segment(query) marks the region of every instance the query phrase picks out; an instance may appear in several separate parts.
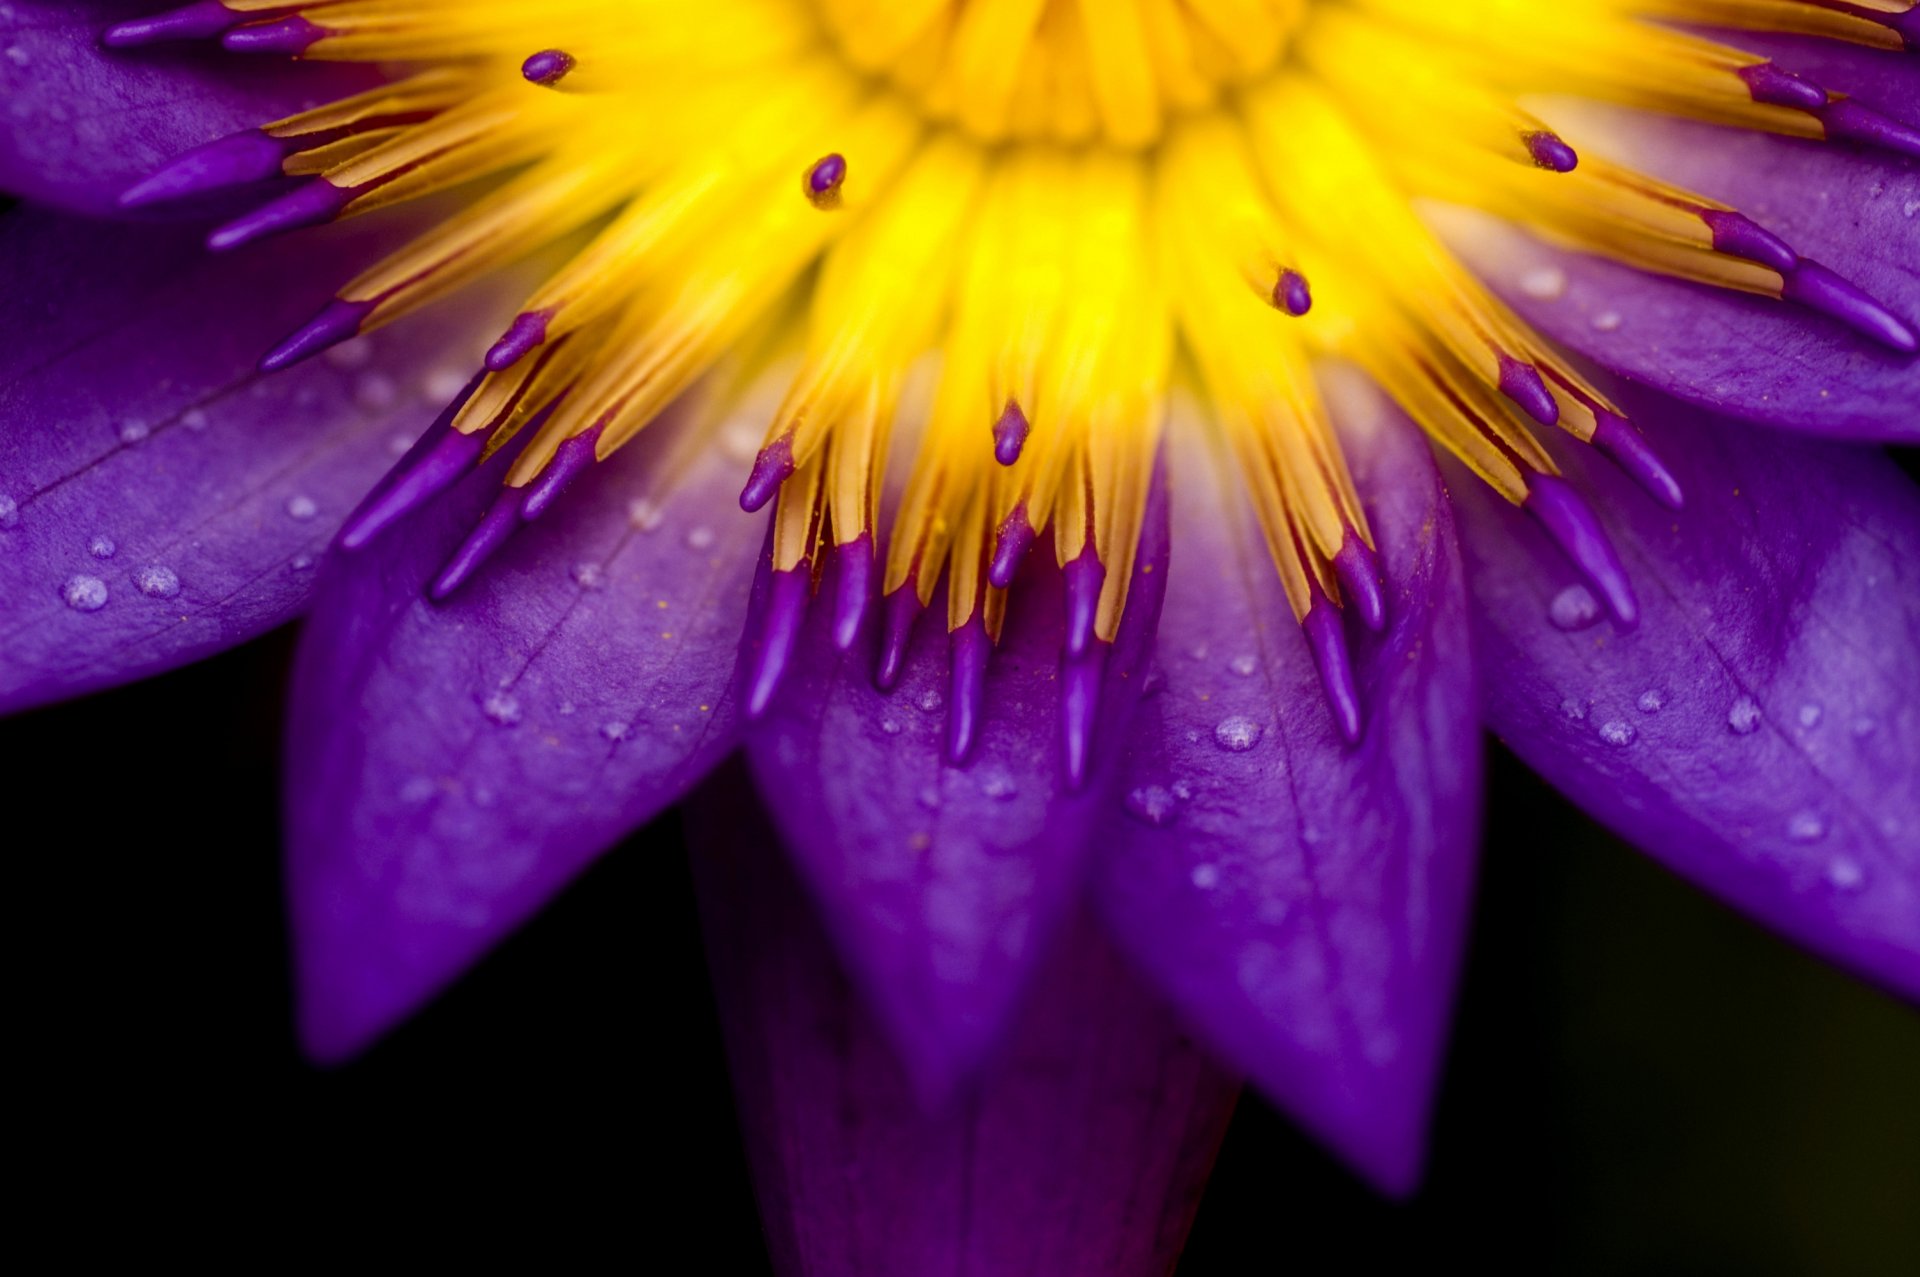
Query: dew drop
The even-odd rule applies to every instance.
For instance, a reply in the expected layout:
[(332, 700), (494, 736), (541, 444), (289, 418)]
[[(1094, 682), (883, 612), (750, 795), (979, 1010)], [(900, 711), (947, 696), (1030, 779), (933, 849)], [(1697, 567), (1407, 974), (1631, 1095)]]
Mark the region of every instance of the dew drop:
[(7, 59), (16, 67), (26, 67), (31, 60), (31, 53), (22, 45), (11, 45), (5, 51)]
[(1575, 584), (1562, 589), (1552, 600), (1549, 607), (1549, 619), (1556, 628), (1566, 631), (1576, 631), (1590, 627), (1601, 619), (1602, 609), (1596, 598), (1585, 585)]
[(1912, 218), (1918, 213), (1920, 213), (1920, 200), (1913, 200), (1906, 202), (1903, 206), (1903, 215), (1908, 218)]
[(481, 706), (482, 711), (486, 718), (500, 726), (513, 726), (518, 724), (522, 717), (521, 707), (516, 697), (506, 692), (495, 692), (485, 698)]
[(1787, 827), (1787, 835), (1791, 841), (1802, 844), (1816, 842), (1822, 839), (1827, 832), (1827, 824), (1825, 818), (1817, 812), (1810, 809), (1794, 813), (1789, 819)]
[(1251, 719), (1240, 715), (1234, 715), (1222, 720), (1214, 729), (1214, 738), (1218, 746), (1231, 752), (1244, 752), (1252, 749), (1259, 741), (1263, 733), (1263, 728)]
[(1574, 698), (1567, 698), (1561, 702), (1560, 709), (1564, 716), (1571, 721), (1579, 722), (1586, 719), (1588, 712), (1588, 703)]
[(1177, 816), (1178, 800), (1169, 789), (1156, 785), (1150, 785), (1132, 789), (1124, 799), (1124, 807), (1128, 814), (1151, 826), (1158, 827), (1170, 823)]
[(1519, 285), (1522, 292), (1532, 298), (1545, 301), (1555, 300), (1564, 294), (1568, 280), (1564, 270), (1556, 266), (1547, 265), (1529, 269), (1520, 276)]
[(1826, 877), (1830, 885), (1839, 890), (1850, 891), (1859, 889), (1864, 884), (1865, 872), (1862, 866), (1850, 857), (1841, 856), (1836, 858), (1828, 865)]
[(1727, 720), (1729, 729), (1738, 735), (1747, 735), (1758, 729), (1762, 718), (1761, 708), (1750, 696), (1740, 696), (1728, 710)]
[(1017, 786), (1013, 776), (1005, 770), (997, 767), (983, 770), (978, 779), (979, 789), (986, 797), (999, 801), (1008, 801), (1017, 795)]
[(941, 797), (939, 791), (936, 787), (929, 785), (921, 788), (917, 794), (917, 800), (921, 806), (930, 810), (939, 808)]
[(319, 509), (317, 503), (310, 497), (303, 495), (295, 495), (287, 499), (284, 508), (288, 516), (299, 521), (310, 520), (317, 516)]
[(67, 579), (61, 589), (61, 595), (67, 606), (81, 612), (94, 612), (105, 606), (108, 599), (108, 587), (101, 578), (84, 574), (77, 574)]
[(628, 739), (630, 735), (630, 727), (628, 723), (621, 721), (610, 721), (601, 725), (599, 729), (600, 735), (610, 743), (619, 743)]
[(689, 530), (685, 537), (685, 544), (690, 548), (697, 550), (704, 550), (713, 546), (717, 537), (712, 529), (702, 526), (698, 526)]
[(12, 497), (5, 495), (0, 495), (0, 529), (9, 529), (17, 526), (19, 519), (19, 513), (17, 501)]
[(626, 509), (628, 520), (631, 527), (640, 532), (652, 532), (659, 527), (665, 514), (658, 504), (646, 498), (636, 498), (628, 502)]
[(1258, 667), (1257, 659), (1252, 655), (1244, 654), (1234, 658), (1230, 663), (1230, 667), (1234, 673), (1243, 676), (1250, 676), (1254, 674)]
[(570, 570), (571, 579), (582, 590), (597, 591), (605, 587), (605, 573), (598, 563), (583, 562), (574, 565)]
[(305, 554), (295, 556), (289, 562), (289, 568), (297, 572), (312, 569), (314, 562), (312, 556)]
[(1864, 739), (1872, 735), (1877, 729), (1877, 723), (1872, 717), (1863, 715), (1855, 718), (1850, 725), (1850, 733), (1857, 739)]
[(179, 416), (179, 420), (181, 425), (190, 430), (197, 432), (204, 431), (210, 423), (206, 412), (198, 408), (189, 408)]
[(1797, 717), (1801, 727), (1809, 729), (1814, 728), (1821, 722), (1823, 715), (1823, 709), (1819, 704), (1810, 702), (1799, 708)]
[(939, 710), (944, 702), (938, 690), (928, 689), (919, 698), (917, 702), (920, 709), (929, 713)]
[(1663, 693), (1657, 689), (1649, 689), (1641, 694), (1636, 703), (1638, 709), (1643, 713), (1651, 715), (1660, 712), (1665, 706), (1665, 698)]
[(127, 445), (134, 445), (148, 438), (152, 430), (146, 421), (138, 419), (128, 419), (119, 426), (117, 434), (120, 441)]
[(386, 443), (387, 452), (395, 458), (404, 457), (411, 449), (415, 441), (402, 433), (396, 433), (389, 436)]
[(1615, 719), (1607, 722), (1599, 728), (1599, 734), (1602, 740), (1613, 746), (1622, 747), (1632, 744), (1637, 738), (1637, 731), (1632, 725), (1622, 720)]
[(888, 718), (882, 720), (881, 725), (882, 731), (888, 735), (898, 735), (902, 729), (901, 723), (894, 719)]
[(112, 558), (117, 549), (117, 545), (110, 536), (102, 533), (93, 535), (88, 544), (88, 552), (92, 557), (103, 560)]
[(1614, 332), (1620, 328), (1623, 321), (1621, 316), (1617, 311), (1608, 310), (1595, 315), (1591, 321), (1591, 326), (1594, 330), (1605, 333)]
[(1170, 787), (1174, 796), (1184, 802), (1190, 800), (1193, 796), (1194, 792), (1191, 784), (1183, 780), (1172, 782)]
[(445, 404), (463, 392), (468, 379), (464, 373), (454, 368), (440, 368), (430, 372), (424, 380), (422, 386), (423, 397), (429, 402), (435, 404)]
[(180, 582), (176, 573), (169, 567), (162, 565), (149, 565), (138, 570), (134, 576), (135, 585), (145, 596), (157, 598), (173, 598), (180, 592)]
[(1195, 887), (1202, 890), (1210, 890), (1217, 886), (1220, 880), (1220, 873), (1218, 867), (1210, 863), (1196, 866), (1191, 872), (1190, 879)]

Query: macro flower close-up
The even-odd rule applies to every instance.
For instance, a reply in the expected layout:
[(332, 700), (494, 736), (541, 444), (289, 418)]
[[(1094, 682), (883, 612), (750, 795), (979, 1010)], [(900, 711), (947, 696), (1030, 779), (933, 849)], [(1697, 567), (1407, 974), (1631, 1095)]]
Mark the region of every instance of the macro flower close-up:
[(1910, 0), (228, 0), (151, 3), (0, 4), (0, 262), (0, 711), (30, 711), (196, 663), (298, 622), (281, 723), (280, 817), (294, 1031), (314, 1067), (346, 1068), (451, 988), (623, 838), (679, 809), (734, 1102), (771, 1264), (780, 1274), (1171, 1272), (1243, 1084), (1386, 1200), (1418, 1195), (1480, 874), (1487, 741), (1658, 865), (1895, 1002), (1920, 1001), (1920, 495), (1899, 454), (1920, 441), (1920, 8)]

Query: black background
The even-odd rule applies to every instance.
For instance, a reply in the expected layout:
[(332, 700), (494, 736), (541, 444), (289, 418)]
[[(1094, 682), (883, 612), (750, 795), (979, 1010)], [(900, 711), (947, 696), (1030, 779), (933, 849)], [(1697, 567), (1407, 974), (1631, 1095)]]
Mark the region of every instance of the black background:
[[(91, 1232), (71, 1235), (84, 1251), (109, 1236), (154, 1245), (162, 1229), (213, 1255), (268, 1227), (285, 1247), (490, 1258), (514, 1242), (537, 1245), (550, 1263), (597, 1251), (651, 1271), (766, 1272), (705, 977), (678, 823), (671, 815), (634, 836), (439, 1002), (351, 1067), (320, 1073), (302, 1063), (291, 1037), (276, 841), (281, 690), (295, 637), (285, 630), (226, 656), (140, 684), (0, 722), (13, 818), (5, 841), (17, 956), (9, 1055), (16, 1066), (13, 1158), (48, 1202), (83, 1206)], [(1781, 944), (1612, 840), (1496, 749), (1477, 920), (1424, 1191), (1406, 1206), (1378, 1200), (1256, 1100), (1242, 1101), (1181, 1269), (1182, 1277), (1467, 1265), (1535, 1272), (1920, 1274), (1920, 1015)], [(698, 1269), (659, 1262), (691, 1244)]]

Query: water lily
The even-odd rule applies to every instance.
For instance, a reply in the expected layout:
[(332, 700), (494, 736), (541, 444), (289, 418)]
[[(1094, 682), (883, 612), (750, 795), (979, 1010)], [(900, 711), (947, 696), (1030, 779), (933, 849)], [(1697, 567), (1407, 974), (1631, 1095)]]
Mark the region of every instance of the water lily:
[(16, 2), (0, 22), (8, 321), (0, 384), (0, 574), (8, 607), (0, 705), (31, 706), (182, 664), (303, 614), (285, 802), (302, 1039), (318, 1061), (346, 1059), (436, 994), (604, 849), (742, 752), (752, 777), (705, 788), (693, 818), (713, 966), (772, 1249), (789, 1271), (912, 1272), (961, 1245), (983, 1271), (1154, 1271), (1171, 1263), (1240, 1076), (1387, 1192), (1412, 1189), (1472, 893), (1482, 723), (1574, 801), (1665, 864), (1819, 954), (1911, 999), (1920, 982), (1920, 498), (1874, 444), (1920, 439), (1920, 11), (1904, 0), (1474, 0), (915, 0), (332, 0), (204, 0), (162, 13)]

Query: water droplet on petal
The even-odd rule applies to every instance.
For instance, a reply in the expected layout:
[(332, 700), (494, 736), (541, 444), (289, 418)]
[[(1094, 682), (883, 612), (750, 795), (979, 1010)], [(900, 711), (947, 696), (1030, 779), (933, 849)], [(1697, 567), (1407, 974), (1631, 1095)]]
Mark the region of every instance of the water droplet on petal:
[(1646, 714), (1657, 714), (1666, 705), (1664, 694), (1657, 689), (1649, 689), (1641, 694), (1636, 703), (1639, 710)]
[(18, 502), (10, 496), (0, 495), (0, 529), (9, 529), (18, 525), (19, 519)]
[(944, 702), (939, 691), (929, 689), (920, 696), (917, 703), (920, 709), (929, 713), (939, 710)]
[(1547, 265), (1529, 269), (1521, 275), (1519, 282), (1520, 290), (1531, 298), (1544, 301), (1557, 299), (1564, 294), (1568, 280), (1564, 270), (1556, 266)]
[(646, 498), (636, 498), (628, 502), (627, 513), (630, 526), (641, 532), (651, 532), (659, 527), (664, 517), (664, 512), (658, 504)]
[(1567, 698), (1561, 702), (1560, 709), (1564, 716), (1571, 721), (1579, 722), (1586, 719), (1588, 712), (1588, 706), (1587, 702), (1574, 698)]
[(570, 571), (570, 575), (575, 584), (584, 590), (595, 591), (602, 589), (605, 584), (605, 574), (600, 565), (588, 562), (574, 564)]
[(1747, 735), (1758, 729), (1762, 718), (1762, 712), (1759, 706), (1751, 697), (1741, 696), (1730, 707), (1727, 718), (1729, 729), (1738, 735)]
[(61, 589), (61, 595), (67, 606), (81, 612), (92, 612), (104, 607), (108, 599), (108, 587), (101, 578), (84, 574), (77, 574), (67, 579)]
[(482, 712), (490, 721), (500, 726), (513, 726), (518, 724), (522, 717), (522, 709), (516, 697), (506, 692), (495, 692), (484, 699), (481, 706)]
[(1257, 658), (1250, 654), (1244, 654), (1234, 658), (1229, 664), (1234, 673), (1243, 676), (1252, 676), (1258, 668)]
[(118, 429), (118, 438), (123, 444), (130, 445), (136, 444), (148, 438), (151, 432), (150, 426), (145, 421), (137, 419), (129, 419), (121, 423)]
[(685, 542), (688, 547), (697, 550), (704, 550), (712, 547), (716, 539), (716, 535), (711, 529), (704, 526), (698, 526), (687, 531)]
[(1614, 719), (1605, 723), (1599, 729), (1600, 738), (1611, 746), (1622, 747), (1632, 744), (1637, 738), (1637, 731), (1632, 725), (1622, 720)]
[(295, 495), (287, 499), (284, 509), (288, 516), (300, 522), (315, 518), (319, 511), (317, 503), (310, 497), (303, 495)]
[(1829, 884), (1840, 890), (1849, 891), (1856, 890), (1864, 884), (1865, 872), (1862, 866), (1850, 857), (1841, 856), (1836, 858), (1829, 864), (1826, 877)]
[(1220, 874), (1218, 867), (1212, 864), (1202, 864), (1194, 867), (1191, 873), (1190, 878), (1194, 886), (1202, 890), (1210, 890), (1219, 884)]
[(1797, 843), (1810, 843), (1818, 841), (1824, 837), (1827, 832), (1827, 822), (1821, 814), (1810, 809), (1794, 813), (1788, 821), (1787, 834), (1790, 840)]
[(440, 368), (429, 372), (422, 384), (422, 396), (430, 403), (438, 405), (449, 402), (463, 391), (468, 379), (466, 374), (455, 368)]
[(294, 571), (305, 571), (313, 568), (314, 560), (312, 556), (305, 554), (295, 556), (289, 562), (289, 568)]
[(627, 740), (630, 734), (630, 728), (628, 723), (621, 721), (610, 721), (603, 724), (599, 729), (601, 736), (611, 743), (617, 743)]
[(135, 585), (145, 596), (159, 598), (172, 598), (180, 593), (180, 582), (176, 573), (170, 568), (163, 565), (149, 565), (138, 570), (134, 576)]
[(1231, 752), (1244, 752), (1252, 749), (1259, 741), (1263, 733), (1263, 728), (1251, 719), (1240, 715), (1234, 715), (1222, 720), (1215, 728), (1214, 739), (1220, 747)]
[(1124, 808), (1128, 814), (1148, 825), (1158, 827), (1169, 823), (1177, 816), (1178, 800), (1169, 789), (1156, 785), (1150, 785), (1132, 789), (1124, 799)]
[(1815, 727), (1821, 722), (1823, 715), (1823, 709), (1819, 704), (1810, 702), (1800, 708), (1797, 715), (1800, 725), (1804, 728), (1810, 729)]
[(941, 797), (937, 787), (929, 785), (923, 787), (918, 791), (917, 800), (922, 806), (928, 809), (936, 809), (940, 805)]
[(1552, 600), (1549, 607), (1549, 620), (1555, 627), (1564, 631), (1576, 631), (1590, 627), (1601, 619), (1603, 611), (1597, 599), (1585, 585), (1575, 584), (1562, 589)]
[(111, 537), (103, 533), (94, 535), (90, 540), (88, 546), (88, 551), (91, 556), (102, 560), (112, 558), (117, 549), (117, 545)]
[(1877, 723), (1872, 717), (1863, 715), (1855, 718), (1850, 725), (1850, 732), (1857, 739), (1863, 739), (1873, 734), (1877, 729)]
[(996, 800), (1005, 801), (1014, 797), (1017, 792), (1017, 785), (1012, 775), (1004, 769), (994, 767), (983, 769), (978, 778), (978, 785), (983, 795)]
[(209, 419), (206, 412), (198, 408), (189, 408), (179, 416), (180, 424), (190, 430), (197, 432), (205, 430), (209, 424)]
[(902, 729), (901, 723), (891, 718), (882, 719), (881, 726), (883, 732), (889, 735), (897, 735)]
[(1613, 332), (1619, 329), (1623, 323), (1622, 316), (1616, 311), (1608, 310), (1595, 315), (1591, 321), (1591, 326), (1594, 330), (1605, 333)]

